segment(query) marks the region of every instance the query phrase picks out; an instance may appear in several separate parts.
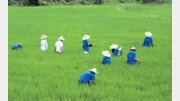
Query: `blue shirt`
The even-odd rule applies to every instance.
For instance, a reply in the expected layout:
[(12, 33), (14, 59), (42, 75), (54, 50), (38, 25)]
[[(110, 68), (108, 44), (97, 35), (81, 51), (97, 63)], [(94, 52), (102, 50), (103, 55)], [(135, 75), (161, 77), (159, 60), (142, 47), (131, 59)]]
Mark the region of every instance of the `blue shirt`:
[(116, 56), (117, 58), (119, 51), (119, 49), (114, 49), (113, 56)]
[(89, 47), (88, 46), (89, 44), (87, 40), (83, 40), (83, 51), (89, 52)]
[(81, 76), (80, 75), (79, 82), (84, 83), (88, 83), (90, 80), (95, 81), (95, 74), (94, 76), (93, 72), (89, 71), (84, 72)]
[(148, 47), (150, 47), (150, 44), (152, 44), (153, 40), (151, 37), (145, 37), (143, 46)]
[(20, 44), (14, 44), (12, 47), (12, 49), (16, 49), (21, 48)]
[(127, 54), (128, 62), (130, 64), (136, 64), (136, 61), (133, 59), (136, 58), (136, 53), (131, 51)]
[(111, 58), (109, 57), (105, 57), (107, 56), (104, 57), (102, 62), (105, 64), (110, 64), (111, 62)]

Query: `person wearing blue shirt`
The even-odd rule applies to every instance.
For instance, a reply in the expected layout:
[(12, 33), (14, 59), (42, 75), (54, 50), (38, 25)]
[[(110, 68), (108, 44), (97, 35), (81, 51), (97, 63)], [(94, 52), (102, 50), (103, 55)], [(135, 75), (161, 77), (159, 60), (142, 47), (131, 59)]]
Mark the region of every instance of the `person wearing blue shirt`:
[(110, 64), (111, 63), (111, 59), (110, 56), (111, 56), (109, 52), (110, 51), (103, 51), (102, 54), (104, 55), (103, 59), (102, 64)]
[(15, 49), (22, 48), (22, 45), (19, 43), (15, 44), (12, 46), (12, 49)]
[(95, 75), (93, 74), (98, 74), (97, 71), (97, 69), (95, 68), (91, 69), (89, 70), (91, 71), (87, 71), (85, 72), (80, 76), (79, 81), (78, 79), (79, 84), (91, 84), (91, 82), (90, 82), (92, 79), (92, 84), (95, 84)]
[(93, 46), (91, 45), (93, 44), (89, 44), (87, 40), (88, 39), (91, 37), (88, 35), (84, 35), (82, 39), (83, 39), (83, 50), (85, 54), (88, 53), (89, 53), (89, 47)]
[(118, 49), (117, 50), (118, 46), (119, 45), (113, 44), (110, 46), (110, 49), (112, 49), (112, 52), (113, 56), (117, 57), (119, 52), (120, 53), (121, 53), (120, 55), (122, 55), (122, 49), (122, 47), (121, 47)]
[(145, 34), (147, 37), (146, 36), (143, 42), (142, 47), (150, 47), (150, 44), (153, 48), (154, 44), (153, 46), (153, 40), (151, 36), (152, 36), (152, 33), (150, 32), (146, 32)]
[(140, 61), (136, 58), (136, 54), (135, 51), (136, 51), (135, 47), (132, 47), (132, 48), (128, 54), (127, 55), (127, 63), (132, 65), (135, 64), (136, 64), (136, 62), (142, 63), (140, 62), (142, 61)]

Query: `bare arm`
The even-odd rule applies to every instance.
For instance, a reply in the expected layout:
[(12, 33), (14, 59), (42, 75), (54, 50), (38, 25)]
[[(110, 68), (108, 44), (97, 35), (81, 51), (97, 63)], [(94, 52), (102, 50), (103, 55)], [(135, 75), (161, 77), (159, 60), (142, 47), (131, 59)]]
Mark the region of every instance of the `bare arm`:
[(88, 85), (95, 84), (95, 81), (89, 82), (91, 81), (88, 81)]
[(151, 44), (152, 47), (154, 47), (153, 41)]
[(61, 50), (63, 54), (63, 47), (61, 47)]
[(120, 52), (120, 55), (122, 55), (122, 49)]
[(24, 47), (20, 44), (18, 44), (21, 46), (22, 49)]
[(94, 84), (97, 82), (93, 81), (91, 82)]
[(128, 62), (128, 57), (127, 59), (127, 64)]
[(136, 58), (134, 58), (134, 60), (140, 63), (142, 62)]
[(56, 52), (56, 47), (55, 45), (54, 51)]
[(119, 48), (120, 55), (122, 55), (122, 47)]

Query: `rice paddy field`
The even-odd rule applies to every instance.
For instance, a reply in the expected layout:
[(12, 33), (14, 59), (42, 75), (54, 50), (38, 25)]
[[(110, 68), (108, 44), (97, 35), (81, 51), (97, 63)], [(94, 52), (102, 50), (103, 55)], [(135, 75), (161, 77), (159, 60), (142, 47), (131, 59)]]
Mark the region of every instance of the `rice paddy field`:
[[(8, 7), (8, 97), (9, 101), (171, 101), (172, 99), (172, 6), (169, 4), (161, 4), (163, 5), (153, 4), (142, 5), (140, 4), (107, 4), (103, 5), (94, 5), (54, 6), (24, 7)], [(103, 56), (102, 51), (107, 50), (111, 51), (109, 48), (113, 43), (123, 47), (123, 55), (116, 57), (111, 56), (112, 62), (110, 65), (105, 65), (101, 64)], [(78, 80), (81, 74), (91, 68), (96, 68), (100, 75), (96, 75), (96, 84), (91, 86), (85, 85), (78, 85)], [(137, 58), (143, 62), (134, 66), (126, 64), (126, 56), (127, 54), (133, 46), (137, 49), (136, 54)], [(152, 32), (152, 36), (154, 43), (154, 48), (142, 48), (141, 46), (145, 37), (144, 33), (148, 31)], [(60, 35), (61, 35), (66, 39), (64, 42), (64, 54), (59, 54), (54, 52), (54, 45)], [(86, 34), (90, 35), (89, 43), (91, 43), (95, 46), (90, 47), (90, 54), (83, 54), (82, 45), (82, 37)], [(46, 34), (49, 47), (48, 51), (42, 52), (40, 49), (41, 34)], [(13, 50), (11, 49), (12, 45), (16, 43), (20, 43), (23, 45), (23, 49)]]

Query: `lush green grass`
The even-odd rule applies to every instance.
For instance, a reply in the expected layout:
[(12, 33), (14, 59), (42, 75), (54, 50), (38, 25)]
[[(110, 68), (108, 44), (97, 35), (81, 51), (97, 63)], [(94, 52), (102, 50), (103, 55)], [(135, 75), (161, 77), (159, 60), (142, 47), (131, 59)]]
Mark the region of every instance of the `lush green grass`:
[[(171, 101), (172, 97), (172, 14), (171, 5), (149, 5), (127, 4), (115, 4), (111, 5), (96, 5), (84, 6), (80, 5), (72, 6), (59, 6), (37, 7), (9, 7), (8, 26), (9, 27), (8, 42), (9, 47), (8, 52), (8, 62), (9, 67), (8, 78), (8, 91), (9, 101), (58, 101), (70, 100), (75, 101), (85, 100), (98, 101), (118, 101), (116, 100), (125, 101)], [(109, 46), (113, 43), (123, 47), (123, 55), (118, 57), (111, 57), (112, 61), (111, 65), (102, 65), (101, 62), (103, 57), (102, 52), (104, 50), (110, 50)], [(78, 80), (81, 74), (89, 69), (94, 67), (98, 69), (99, 75), (96, 76), (96, 85), (90, 86), (78, 86)], [(137, 47), (137, 58), (141, 60), (143, 63), (132, 66), (126, 64), (126, 56), (132, 46)], [(155, 48), (141, 48), (141, 45), (145, 36), (143, 32), (151, 31), (153, 34)], [(90, 53), (87, 55), (82, 53), (82, 36), (88, 33), (91, 37), (88, 42), (95, 44), (90, 49)], [(64, 54), (60, 54), (54, 53), (54, 46), (55, 42), (60, 35), (63, 35), (66, 40), (64, 43)], [(40, 52), (40, 38), (42, 34), (46, 34), (48, 36), (47, 40), (49, 45), (49, 50), (46, 52)], [(12, 45), (20, 41), (24, 47), (18, 50), (11, 50)]]

